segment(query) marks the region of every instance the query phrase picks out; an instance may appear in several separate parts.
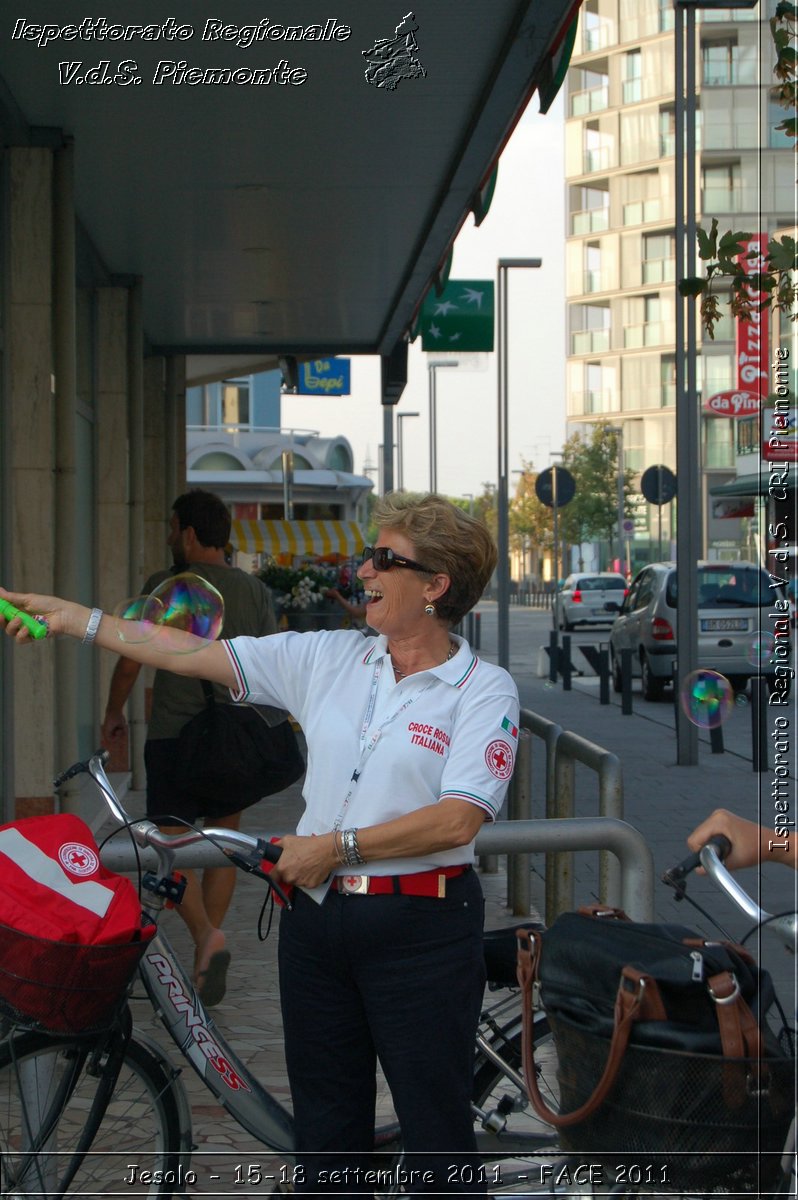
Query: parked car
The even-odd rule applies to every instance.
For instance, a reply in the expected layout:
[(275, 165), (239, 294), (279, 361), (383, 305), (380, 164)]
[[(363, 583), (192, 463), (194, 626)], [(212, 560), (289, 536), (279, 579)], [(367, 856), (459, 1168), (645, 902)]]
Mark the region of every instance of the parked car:
[[(752, 562), (698, 562), (698, 668), (717, 671), (727, 677), (735, 691), (744, 691), (752, 675), (774, 675), (773, 667), (768, 671), (769, 646), (774, 642), (774, 601), (780, 594), (765, 571)], [(655, 701), (672, 680), (676, 648), (677, 573), (675, 563), (667, 562), (646, 565), (634, 579), (611, 628), (609, 642), (613, 688), (620, 693), (622, 686), (620, 650), (631, 648), (633, 675), (641, 678), (644, 698)]]
[(566, 578), (555, 597), (553, 608), (553, 619), (555, 628), (570, 631), (578, 624), (611, 624), (627, 588), (626, 579), (619, 573), (604, 572), (600, 573), (573, 573)]

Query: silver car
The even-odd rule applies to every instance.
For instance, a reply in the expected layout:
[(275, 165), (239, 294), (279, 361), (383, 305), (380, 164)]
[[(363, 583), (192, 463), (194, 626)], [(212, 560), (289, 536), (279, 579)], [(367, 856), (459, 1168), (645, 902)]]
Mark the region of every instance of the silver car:
[[(727, 677), (735, 691), (744, 691), (752, 675), (775, 676), (776, 620), (781, 611), (774, 609), (774, 601), (781, 596), (766, 572), (752, 562), (699, 562), (698, 567), (698, 668), (717, 671)], [(667, 684), (672, 683), (676, 646), (677, 574), (674, 562), (648, 564), (635, 576), (610, 632), (609, 644), (614, 691), (622, 691), (621, 652), (625, 647), (632, 651), (632, 674), (641, 678), (644, 698), (658, 700)]]
[(580, 572), (568, 575), (555, 597), (553, 608), (553, 619), (555, 628), (570, 631), (578, 624), (611, 624), (627, 589), (626, 579), (619, 573), (591, 573)]

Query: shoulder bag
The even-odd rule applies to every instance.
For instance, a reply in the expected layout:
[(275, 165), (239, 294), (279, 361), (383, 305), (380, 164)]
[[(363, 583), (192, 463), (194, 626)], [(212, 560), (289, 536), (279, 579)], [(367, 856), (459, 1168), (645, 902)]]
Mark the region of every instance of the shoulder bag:
[(216, 702), (210, 681), (201, 680), (205, 698), (205, 708), (182, 727), (178, 739), (175, 783), (200, 804), (200, 815), (218, 817), (239, 811), (289, 786), (302, 776), (305, 766), (291, 723), (287, 719), (272, 727), (250, 706)]

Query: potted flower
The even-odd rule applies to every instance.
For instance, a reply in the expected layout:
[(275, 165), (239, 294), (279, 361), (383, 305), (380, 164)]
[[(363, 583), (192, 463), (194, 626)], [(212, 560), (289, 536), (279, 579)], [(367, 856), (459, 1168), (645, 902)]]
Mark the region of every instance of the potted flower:
[(307, 564), (297, 567), (282, 566), (273, 560), (258, 572), (258, 577), (270, 588), (278, 617), (283, 618), (282, 623), (289, 628), (301, 630), (328, 628), (341, 624), (340, 610), (327, 596), (328, 590), (337, 585), (338, 575), (336, 568)]

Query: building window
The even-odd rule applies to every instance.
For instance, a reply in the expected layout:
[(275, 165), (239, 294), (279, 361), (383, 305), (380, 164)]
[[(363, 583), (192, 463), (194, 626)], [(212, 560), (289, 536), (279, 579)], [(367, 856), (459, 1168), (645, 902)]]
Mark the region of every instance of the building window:
[(792, 137), (783, 130), (776, 127), (789, 118), (790, 114), (789, 109), (778, 104), (778, 91), (771, 91), (769, 96), (767, 121), (768, 131), (768, 144), (770, 148), (791, 148), (794, 143)]
[(248, 426), (250, 419), (250, 385), (248, 380), (225, 380), (221, 388), (221, 423), (226, 426)]
[(642, 98), (642, 54), (640, 50), (636, 49), (625, 54), (623, 62), (623, 100), (624, 104), (639, 102)]
[(729, 38), (720, 40), (702, 42), (702, 79), (704, 86), (734, 86), (744, 84), (756, 85), (757, 81), (756, 46), (739, 46), (734, 38)]
[(671, 354), (663, 354), (660, 360), (660, 407), (675, 407), (676, 395), (676, 369), (675, 356)]
[(729, 163), (709, 166), (704, 166), (702, 170), (702, 211), (711, 213), (740, 211), (742, 199), (742, 182), (740, 162)]
[(642, 283), (658, 284), (673, 281), (675, 277), (675, 242), (674, 235), (670, 233), (643, 234)]
[(578, 354), (601, 352), (610, 349), (610, 330), (611, 318), (609, 306), (605, 304), (574, 304), (570, 310), (571, 330), (571, 353)]

